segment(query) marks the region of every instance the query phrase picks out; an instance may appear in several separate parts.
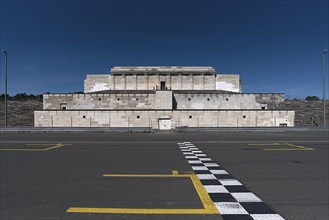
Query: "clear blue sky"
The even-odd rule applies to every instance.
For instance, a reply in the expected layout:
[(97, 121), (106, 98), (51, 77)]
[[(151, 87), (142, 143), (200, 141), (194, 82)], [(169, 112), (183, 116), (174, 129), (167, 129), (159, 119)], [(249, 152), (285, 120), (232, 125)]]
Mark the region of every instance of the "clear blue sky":
[[(29, 1), (1, 0), (1, 49), (6, 49), (8, 53), (8, 90), (11, 95), (22, 92), (37, 94), (48, 92), (59, 93), (83, 91), (83, 81), (87, 73), (102, 73), (107, 74), (112, 66), (146, 65), (209, 66), (215, 67), (218, 73), (231, 73), (240, 74), (243, 84), (243, 92), (282, 92), (294, 98), (304, 98), (308, 95), (322, 96), (322, 51), (328, 47), (328, 0), (324, 1), (315, 0), (309, 1), (290, 0), (272, 1), (235, 1), (208, 1), (204, 0), (196, 1), (164, 1), (159, 0), (147, 1), (105, 1), (67, 1), (63, 0), (53, 1)], [(4, 55), (1, 53), (1, 93), (4, 93)]]

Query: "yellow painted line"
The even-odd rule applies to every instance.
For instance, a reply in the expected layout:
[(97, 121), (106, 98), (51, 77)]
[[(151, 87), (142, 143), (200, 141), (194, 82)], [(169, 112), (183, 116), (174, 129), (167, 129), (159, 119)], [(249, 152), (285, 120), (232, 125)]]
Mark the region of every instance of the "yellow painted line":
[(70, 144), (63, 144), (60, 143), (56, 144), (26, 144), (28, 146), (51, 146), (47, 148), (36, 149), (20, 148), (4, 148), (0, 149), (0, 150), (7, 151), (46, 151), (61, 147), (68, 145), (72, 145)]
[(286, 146), (286, 144), (273, 143), (271, 144), (247, 144), (250, 146)]
[(292, 146), (303, 150), (316, 150), (313, 148), (305, 147), (303, 146), (299, 146), (287, 143), (288, 146)]
[(97, 213), (118, 214), (213, 214), (215, 213), (211, 213), (209, 210), (203, 209), (144, 209), (124, 208), (87, 208), (75, 207), (71, 207), (65, 212), (73, 213)]
[(192, 174), (190, 177), (194, 186), (205, 209), (206, 210), (208, 210), (208, 213), (211, 214), (219, 214), (219, 212), (218, 210), (212, 201), (209, 195), (206, 191), (198, 177), (196, 175)]
[(190, 178), (203, 205), (205, 209), (156, 209), (134, 208), (108, 208), (86, 207), (73, 207), (69, 208), (66, 212), (82, 213), (100, 213), (123, 214), (219, 214), (218, 210), (212, 201), (209, 195), (204, 188), (202, 184), (198, 178), (195, 174), (178, 174), (177, 170), (172, 170), (172, 174), (104, 174), (103, 177), (161, 177), (172, 178), (172, 177), (176, 178), (181, 177)]
[(167, 174), (103, 174), (103, 177), (141, 177), (145, 178), (149, 177), (152, 178), (156, 177), (173, 178), (186, 177), (190, 177), (190, 174), (181, 174), (177, 175)]
[(286, 146), (292, 147), (294, 148), (285, 148), (277, 149), (279, 148), (269, 149), (265, 149), (263, 150), (272, 151), (294, 151), (309, 150), (315, 150), (314, 148), (310, 148), (301, 146), (294, 145), (289, 143), (286, 143)]
[(270, 151), (295, 151), (308, 150), (306, 149), (295, 149), (284, 148), (280, 149), (265, 149), (263, 150)]
[[(314, 148), (310, 148), (301, 146), (293, 145), (295, 144), (285, 143), (280, 144), (278, 143), (274, 143), (270, 144), (247, 144), (250, 146), (265, 146), (263, 147), (272, 146), (287, 146), (287, 148), (268, 148), (263, 150), (270, 151), (286, 151), (307, 150), (315, 150)], [(294, 148), (289, 148), (292, 147)]]
[(69, 144), (59, 144), (55, 145), (51, 147), (50, 147), (42, 150), (44, 151), (51, 150), (57, 148), (64, 147), (62, 146), (71, 145)]
[(15, 148), (9, 149), (4, 148), (0, 149), (0, 150), (5, 151), (42, 151), (45, 149), (22, 149), (18, 148), (14, 149)]

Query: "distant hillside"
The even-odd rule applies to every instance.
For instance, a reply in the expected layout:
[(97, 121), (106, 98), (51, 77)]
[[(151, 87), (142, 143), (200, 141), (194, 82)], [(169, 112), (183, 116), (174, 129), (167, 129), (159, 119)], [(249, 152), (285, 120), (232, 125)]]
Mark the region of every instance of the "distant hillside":
[[(322, 127), (323, 123), (323, 102), (321, 101), (290, 100), (286, 100), (285, 102), (274, 108), (279, 109), (295, 110), (295, 125), (301, 127), (305, 127), (316, 126), (315, 123)], [(24, 101), (8, 101), (8, 126), (34, 126), (33, 117), (33, 112), (36, 110), (42, 110), (42, 102), (37, 100), (28, 100)], [(4, 103), (0, 101), (0, 126), (4, 126)], [(329, 112), (327, 109), (327, 124), (329, 124)], [(329, 102), (328, 100), (326, 108), (329, 109)], [(311, 116), (314, 122), (312, 123)]]
[[(34, 111), (38, 110), (42, 110), (42, 103), (41, 101), (31, 100), (28, 100), (24, 101), (8, 101), (7, 120), (8, 127), (9, 126), (34, 126)], [(4, 111), (5, 113), (4, 106), (4, 102), (0, 102), (0, 126), (4, 126)]]
[[(279, 109), (295, 110), (295, 126), (305, 127), (306, 126), (316, 126), (317, 123), (320, 126), (324, 125), (323, 124), (323, 101), (316, 101), (296, 100), (286, 100), (285, 102), (280, 105)], [(327, 99), (326, 104), (326, 117), (327, 125), (329, 125), (329, 102)], [(313, 124), (311, 118), (313, 118)]]

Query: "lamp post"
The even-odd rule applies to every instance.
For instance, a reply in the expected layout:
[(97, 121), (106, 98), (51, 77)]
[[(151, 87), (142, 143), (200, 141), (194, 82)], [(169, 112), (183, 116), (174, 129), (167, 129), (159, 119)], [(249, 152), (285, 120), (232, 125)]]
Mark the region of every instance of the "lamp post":
[(5, 127), (7, 127), (7, 52), (4, 50), (1, 51), (5, 54)]
[(326, 48), (323, 52), (323, 115), (324, 119), (322, 120), (324, 120), (323, 124), (325, 128), (326, 124), (326, 69), (325, 71), (326, 64), (325, 66), (326, 62), (326, 58), (325, 54), (327, 53), (327, 49)]

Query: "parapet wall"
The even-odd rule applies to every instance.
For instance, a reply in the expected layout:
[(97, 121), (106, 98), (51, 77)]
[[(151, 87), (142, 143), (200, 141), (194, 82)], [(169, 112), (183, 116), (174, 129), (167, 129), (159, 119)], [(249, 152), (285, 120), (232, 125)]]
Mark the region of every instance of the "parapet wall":
[(283, 94), (244, 94), (208, 92), (204, 91), (201, 93), (190, 91), (183, 92), (166, 90), (159, 90), (155, 91), (115, 92), (104, 94), (100, 93), (86, 94), (44, 94), (43, 99), (43, 110), (77, 110), (86, 109), (90, 110), (125, 109), (129, 110), (138, 109), (167, 109), (180, 110), (189, 109), (193, 110), (208, 109), (253, 109), (257, 110), (262, 109), (272, 109), (267, 107), (268, 105), (273, 106), (283, 102)]
[(111, 89), (111, 78), (109, 75), (101, 74), (96, 74), (90, 75), (88, 74), (86, 79), (84, 81), (84, 93), (88, 93), (100, 91), (109, 90)]
[(177, 103), (177, 109), (256, 109), (269, 109), (268, 105), (273, 105), (274, 100), (276, 104), (284, 101), (282, 96), (284, 94), (246, 94), (222, 93), (224, 94), (216, 93), (197, 93), (180, 92), (174, 93), (174, 97)]
[(88, 75), (84, 82), (84, 93), (88, 93), (100, 91), (111, 90), (154, 90), (158, 89), (167, 90), (220, 90), (232, 92), (241, 93), (241, 88), (239, 75), (220, 75), (211, 72), (203, 73), (188, 72), (180, 73), (166, 73), (148, 72), (147, 74), (142, 72), (126, 72), (120, 71), (107, 75)]
[(242, 87), (240, 79), (240, 76), (235, 74), (217, 74), (216, 77), (216, 90), (230, 91), (233, 92), (242, 93)]
[(160, 110), (137, 110), (133, 111), (129, 110), (98, 110), (100, 111), (91, 110), (67, 111), (56, 110), (52, 111), (35, 111), (35, 127), (151, 127), (154, 129), (159, 129), (159, 123), (161, 119), (166, 119), (170, 121), (170, 125), (169, 129), (182, 126), (193, 127), (255, 127), (294, 126), (294, 111), (255, 110), (218, 110), (210, 111), (196, 110), (182, 111)]
[(43, 110), (79, 110), (86, 109), (90, 110), (95, 109), (101, 110), (110, 109), (154, 109), (158, 108), (163, 109), (172, 109), (172, 91), (154, 91), (150, 92), (146, 91), (143, 93), (123, 93), (101, 94), (93, 93), (95, 94), (44, 94), (43, 99)]

